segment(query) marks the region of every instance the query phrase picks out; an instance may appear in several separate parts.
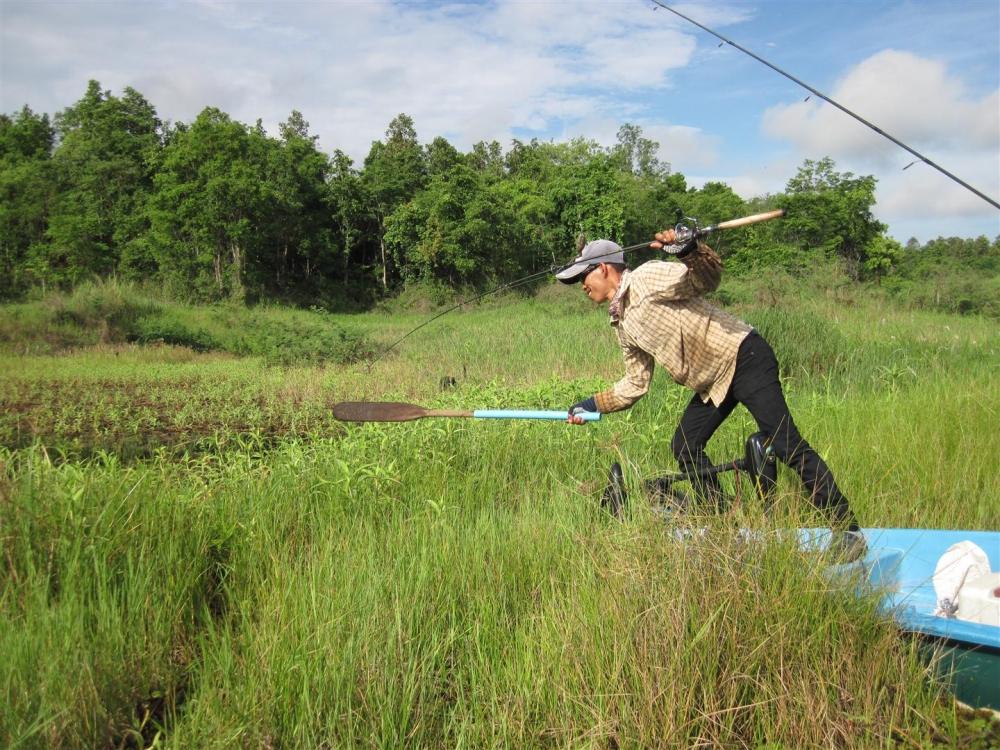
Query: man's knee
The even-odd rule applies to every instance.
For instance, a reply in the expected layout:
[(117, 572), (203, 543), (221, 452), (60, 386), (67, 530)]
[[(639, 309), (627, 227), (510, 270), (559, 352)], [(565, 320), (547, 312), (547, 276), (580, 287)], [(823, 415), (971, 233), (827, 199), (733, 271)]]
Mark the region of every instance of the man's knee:
[(679, 466), (685, 469), (696, 468), (701, 468), (711, 462), (705, 452), (705, 444), (697, 441), (693, 442), (687, 439), (685, 435), (679, 431), (674, 437), (671, 444), (672, 453)]
[(798, 434), (789, 434), (786, 430), (785, 434), (779, 433), (771, 438), (771, 448), (775, 456), (787, 465), (794, 466), (803, 462), (813, 451), (810, 445)]

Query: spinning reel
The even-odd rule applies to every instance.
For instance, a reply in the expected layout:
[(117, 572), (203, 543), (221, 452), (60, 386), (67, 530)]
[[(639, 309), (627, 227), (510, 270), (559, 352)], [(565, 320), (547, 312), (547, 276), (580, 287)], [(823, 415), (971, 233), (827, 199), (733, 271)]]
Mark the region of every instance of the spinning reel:
[(675, 238), (673, 245), (663, 246), (663, 251), (669, 254), (680, 256), (686, 255), (695, 248), (698, 238), (704, 234), (697, 219), (683, 216), (682, 212), (678, 209), (674, 228)]

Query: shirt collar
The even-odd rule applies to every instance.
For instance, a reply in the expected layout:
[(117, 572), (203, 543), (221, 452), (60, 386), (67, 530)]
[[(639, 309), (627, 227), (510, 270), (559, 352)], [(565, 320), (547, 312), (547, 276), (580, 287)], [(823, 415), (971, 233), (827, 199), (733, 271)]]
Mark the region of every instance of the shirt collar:
[(621, 305), (624, 294), (627, 289), (630, 272), (627, 268), (622, 274), (619, 286), (609, 305), (608, 309), (611, 326), (616, 326), (620, 323)]

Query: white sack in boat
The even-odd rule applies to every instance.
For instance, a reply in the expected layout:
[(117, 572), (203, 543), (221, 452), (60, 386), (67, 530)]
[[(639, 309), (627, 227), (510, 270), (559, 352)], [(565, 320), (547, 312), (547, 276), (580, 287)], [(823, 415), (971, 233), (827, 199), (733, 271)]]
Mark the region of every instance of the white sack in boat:
[(958, 595), (966, 581), (971, 581), (981, 576), (988, 575), (991, 571), (989, 558), (983, 549), (970, 541), (961, 541), (949, 547), (937, 562), (933, 579), (933, 583), (938, 604), (934, 614), (938, 616), (955, 617), (958, 610)]

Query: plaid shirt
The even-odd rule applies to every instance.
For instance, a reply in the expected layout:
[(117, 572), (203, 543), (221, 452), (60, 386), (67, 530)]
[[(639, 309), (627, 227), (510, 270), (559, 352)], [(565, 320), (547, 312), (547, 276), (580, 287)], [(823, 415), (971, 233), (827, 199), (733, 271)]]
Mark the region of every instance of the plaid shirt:
[(609, 310), (622, 350), (626, 369), (625, 376), (610, 389), (594, 395), (599, 412), (611, 412), (629, 408), (647, 392), (652, 377), (655, 360), (667, 369), (674, 381), (698, 392), (703, 400), (719, 406), (725, 397), (732, 381), (739, 346), (752, 329), (748, 325), (704, 300), (702, 295), (718, 288), (723, 264), (714, 250), (699, 242), (697, 249), (679, 263), (652, 261), (624, 274), (618, 292)]

